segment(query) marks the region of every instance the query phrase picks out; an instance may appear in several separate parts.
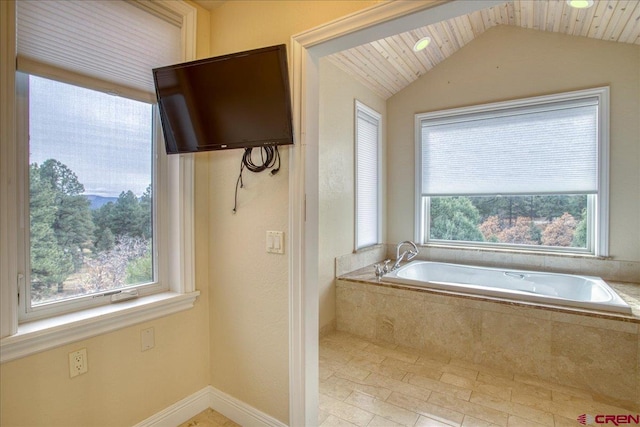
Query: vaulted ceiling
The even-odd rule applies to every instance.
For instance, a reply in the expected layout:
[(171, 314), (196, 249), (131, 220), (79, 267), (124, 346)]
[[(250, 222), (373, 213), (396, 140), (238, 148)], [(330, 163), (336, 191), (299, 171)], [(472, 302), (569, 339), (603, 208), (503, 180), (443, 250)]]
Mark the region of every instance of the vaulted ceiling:
[[(587, 9), (576, 9), (569, 6), (565, 0), (512, 0), (496, 6), (389, 37), (334, 54), (329, 57), (332, 62), (350, 74), (385, 100), (404, 88), (488, 29), (498, 25), (508, 25), (543, 31), (547, 31), (623, 43), (640, 44), (640, 0), (596, 0), (594, 5)], [(425, 36), (431, 37), (431, 45), (419, 52), (412, 51), (415, 42)]]

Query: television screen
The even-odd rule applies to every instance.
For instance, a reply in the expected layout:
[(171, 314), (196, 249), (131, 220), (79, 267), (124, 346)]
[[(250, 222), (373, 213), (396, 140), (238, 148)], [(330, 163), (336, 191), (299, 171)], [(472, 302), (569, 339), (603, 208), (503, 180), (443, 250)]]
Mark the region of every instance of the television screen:
[(293, 144), (292, 119), (290, 93), (285, 44), (153, 69), (153, 73), (167, 153), (171, 154), (288, 144)]

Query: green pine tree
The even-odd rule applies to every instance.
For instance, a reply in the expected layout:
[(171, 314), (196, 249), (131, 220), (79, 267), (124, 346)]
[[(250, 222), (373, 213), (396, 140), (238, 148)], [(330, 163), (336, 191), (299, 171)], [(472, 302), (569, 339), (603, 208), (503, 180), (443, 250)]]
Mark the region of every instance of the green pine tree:
[(55, 285), (60, 290), (64, 281), (74, 270), (73, 259), (59, 244), (55, 233), (54, 226), (58, 212), (56, 201), (57, 192), (52, 188), (51, 181), (41, 179), (40, 169), (36, 163), (30, 166), (30, 249), (31, 281), (35, 299), (39, 299), (51, 292), (51, 288)]
[(143, 233), (141, 219), (141, 214), (142, 210), (138, 199), (133, 192), (130, 190), (121, 193), (113, 207), (110, 225), (111, 232), (116, 236), (117, 241), (119, 236), (143, 237)]
[(430, 236), (434, 239), (472, 241), (484, 241), (484, 238), (478, 227), (481, 219), (478, 210), (467, 197), (435, 197), (431, 199), (431, 223)]
[(83, 195), (84, 187), (79, 181), (76, 174), (64, 164), (54, 159), (49, 159), (40, 166), (39, 171), (41, 180), (49, 184), (55, 194), (56, 213), (53, 227), (59, 247), (72, 258), (75, 271), (79, 270), (83, 263), (85, 249), (89, 249), (93, 238), (94, 226), (91, 214), (89, 200)]

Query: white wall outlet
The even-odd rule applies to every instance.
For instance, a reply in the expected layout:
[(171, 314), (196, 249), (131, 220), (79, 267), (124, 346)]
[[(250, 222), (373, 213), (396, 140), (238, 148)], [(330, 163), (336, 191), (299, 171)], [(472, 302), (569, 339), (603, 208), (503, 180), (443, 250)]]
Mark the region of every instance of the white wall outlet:
[(284, 231), (266, 231), (266, 251), (269, 253), (284, 254)]
[(148, 328), (141, 331), (141, 351), (145, 351), (153, 348), (155, 345), (154, 328)]
[(79, 375), (86, 373), (88, 370), (88, 365), (87, 352), (86, 348), (84, 348), (79, 350), (69, 353), (69, 369), (70, 377), (73, 378)]

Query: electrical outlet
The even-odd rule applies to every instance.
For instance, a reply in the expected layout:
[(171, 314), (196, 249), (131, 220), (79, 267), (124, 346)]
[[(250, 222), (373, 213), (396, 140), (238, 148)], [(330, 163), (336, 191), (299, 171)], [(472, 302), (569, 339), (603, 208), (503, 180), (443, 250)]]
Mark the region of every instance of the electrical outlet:
[(79, 375), (86, 373), (88, 370), (87, 352), (86, 348), (85, 348), (69, 353), (69, 369), (70, 377), (73, 378)]

